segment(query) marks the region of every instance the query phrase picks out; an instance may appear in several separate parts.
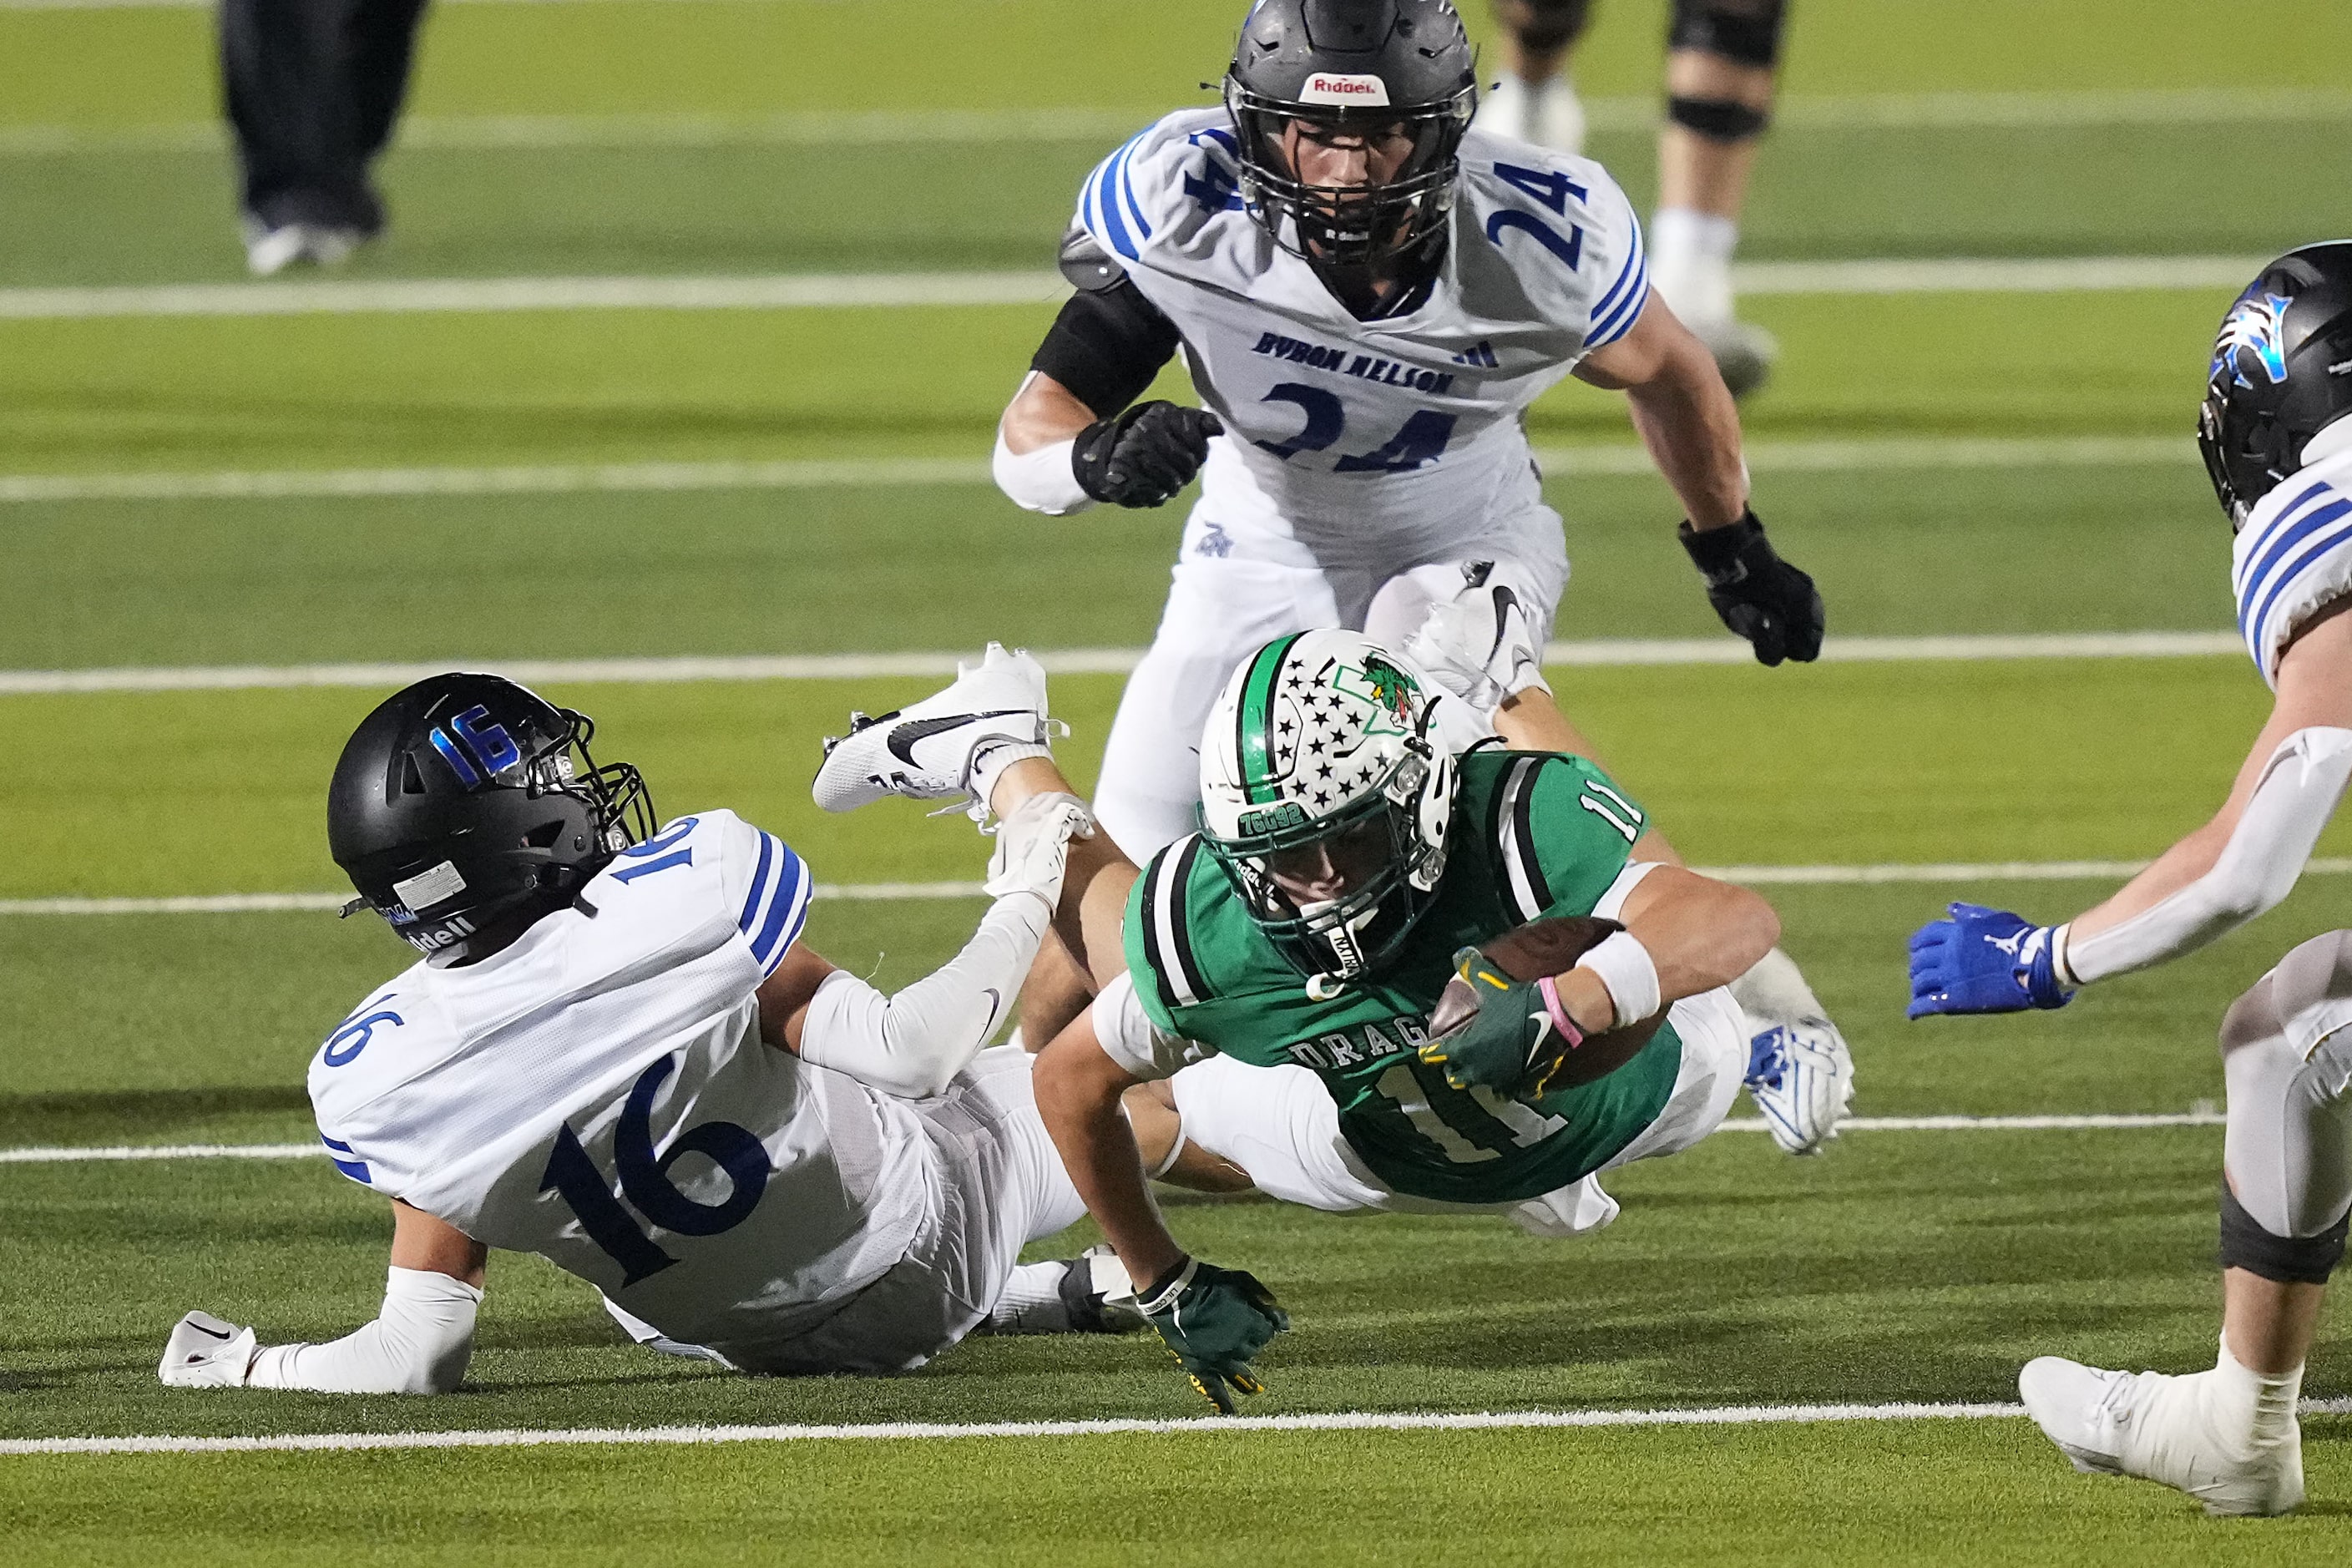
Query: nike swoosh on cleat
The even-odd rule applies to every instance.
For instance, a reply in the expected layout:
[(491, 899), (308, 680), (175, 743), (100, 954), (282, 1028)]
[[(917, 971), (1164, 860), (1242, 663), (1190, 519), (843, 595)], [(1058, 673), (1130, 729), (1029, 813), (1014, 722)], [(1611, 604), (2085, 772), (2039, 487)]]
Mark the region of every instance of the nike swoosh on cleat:
[(209, 1330), (194, 1323), (189, 1323), (185, 1326), (200, 1333), (226, 1342), (234, 1337), (231, 1333)]
[(887, 749), (910, 767), (920, 766), (911, 753), (911, 747), (921, 741), (959, 727), (985, 720), (1019, 714), (1024, 710), (1006, 710), (988, 712), (940, 717), (907, 721), (898, 725), (887, 739)]

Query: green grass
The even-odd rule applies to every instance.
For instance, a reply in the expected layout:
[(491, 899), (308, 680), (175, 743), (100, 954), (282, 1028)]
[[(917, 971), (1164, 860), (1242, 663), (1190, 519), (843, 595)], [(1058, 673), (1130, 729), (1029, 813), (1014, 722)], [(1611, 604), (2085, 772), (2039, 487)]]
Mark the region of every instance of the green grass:
[[(2217, 1525), (2161, 1490), (2076, 1479), (2021, 1422), (1581, 1432), (1382, 1433), (0, 1461), (0, 1530), (25, 1563), (544, 1561), (2269, 1562), (2341, 1555), (2352, 1422), (2307, 1426), (2313, 1509), (2283, 1524)], [(1171, 1207), (1186, 1240), (1272, 1280), (1298, 1316), (1266, 1363), (1274, 1412), (2008, 1398), (2017, 1363), (2042, 1350), (2185, 1369), (2211, 1356), (2215, 1133), (1858, 1133), (1803, 1163), (1744, 1133), (1612, 1177), (1624, 1218), (1582, 1243), (1538, 1243), (1496, 1219), (1332, 1218), (1253, 1201)], [(0, 511), (0, 668), (782, 652), (1140, 643), (1156, 617), (1176, 512), (1035, 520), (976, 485), (690, 494), (11, 506)], [(7, 473), (982, 454), (1047, 313), (1006, 308), (0, 323), (0, 468)], [(499, 1258), (468, 1387), (445, 1401), (174, 1394), (151, 1370), (170, 1320), (200, 1304), (286, 1336), (330, 1336), (373, 1310), (386, 1229), (380, 1203), (310, 1162), (0, 1166), (0, 1436), (1191, 1414), (1192, 1399), (1149, 1342), (971, 1342), (911, 1378), (762, 1382), (721, 1376), (627, 1347), (584, 1288), (533, 1258)], [(2151, 854), (2212, 808), (2264, 705), (2242, 662), (2223, 660), (1560, 670), (1559, 691), (1633, 791), (1696, 859), (1776, 863), (2124, 858)], [(1143, 121), (1219, 68), (1234, 0), (601, 2), (436, 8), (414, 101), (421, 116), (774, 114), (1081, 106)], [(1043, 267), (1094, 143), (396, 150), (384, 167), (398, 228), (360, 276)], [(0, 1143), (304, 1140), (303, 1067), (326, 1028), (405, 956), (374, 922), (263, 916), (0, 917)], [(2352, 139), (2327, 119), (2079, 131), (1781, 129), (1763, 155), (1748, 257), (2250, 253), (2352, 226)], [(2225, 536), (2193, 466), (1759, 475), (1758, 506), (1853, 634), (2223, 627)], [(320, 784), (367, 690), (0, 698), (0, 898), (327, 889)], [(2223, 1005), (2294, 941), (2352, 922), (2352, 879), (2314, 878), (2256, 929), (2047, 1016), (1905, 1024), (1901, 941), (1948, 898), (1972, 895), (2056, 918), (2101, 894), (2093, 883), (1778, 888), (1789, 942), (1855, 1043), (1865, 1113), (2180, 1110), (2221, 1094), (2211, 1035)], [(2221, 291), (1754, 300), (1787, 358), (1743, 418), (1757, 438), (2187, 434)], [(230, 277), (226, 160), (158, 143), (213, 117), (208, 16), (195, 9), (0, 13), (0, 287)], [(1795, 9), (1791, 94), (2339, 88), (2352, 12), (2321, 0), (2263, 8), (2067, 0), (1811, 0)], [(804, 793), (818, 737), (922, 681), (565, 688), (677, 812), (724, 803), (790, 837), (827, 881), (977, 877), (983, 846), (907, 805), (825, 818)], [(1571, 637), (1720, 636), (1667, 531), (1675, 510), (1654, 479), (1555, 481), (1578, 571), (1559, 626)], [(820, 903), (810, 941), (892, 986), (953, 951), (976, 903)], [(1661, 0), (1606, 0), (1578, 70), (1591, 94), (1654, 95)], [(1622, 401), (1567, 386), (1532, 413), (1540, 442), (1626, 443)], [(1118, 682), (1058, 681), (1071, 772), (1089, 783)], [(1647, 205), (1648, 138), (1618, 132), (1596, 147)], [(2352, 1352), (2323, 1344), (2312, 1392), (2352, 1391)], [(80, 138), (71, 152), (26, 153), (40, 126)]]

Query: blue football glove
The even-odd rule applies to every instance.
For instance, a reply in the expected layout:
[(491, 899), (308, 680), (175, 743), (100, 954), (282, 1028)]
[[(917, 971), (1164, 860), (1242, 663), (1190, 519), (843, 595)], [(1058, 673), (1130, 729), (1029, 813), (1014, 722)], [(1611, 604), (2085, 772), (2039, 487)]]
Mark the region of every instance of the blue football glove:
[(1908, 946), (1912, 998), (1906, 1016), (1913, 1019), (1937, 1014), (1989, 1014), (2062, 1007), (2074, 994), (2060, 984), (2054, 971), (2053, 928), (2035, 925), (2014, 913), (1963, 901), (1948, 905), (1948, 918), (1928, 922), (1913, 934)]
[(1189, 1258), (1141, 1294), (1139, 1306), (1198, 1390), (1222, 1415), (1236, 1413), (1235, 1394), (1257, 1394), (1264, 1386), (1251, 1370), (1250, 1362), (1279, 1332), (1289, 1328), (1289, 1318), (1263, 1283), (1245, 1271), (1223, 1269)]

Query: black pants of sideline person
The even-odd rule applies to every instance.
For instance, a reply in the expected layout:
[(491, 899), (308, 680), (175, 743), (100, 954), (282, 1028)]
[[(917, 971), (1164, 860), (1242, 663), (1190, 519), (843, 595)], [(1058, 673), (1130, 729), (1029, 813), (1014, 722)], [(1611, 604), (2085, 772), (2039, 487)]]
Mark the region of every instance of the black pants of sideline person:
[(219, 0), (219, 39), (226, 111), (236, 133), (242, 171), (242, 207), (249, 219), (270, 230), (299, 223), (373, 235), (383, 226), (383, 207), (368, 179), (369, 165), (387, 142), (404, 92), (416, 32), (427, 0)]

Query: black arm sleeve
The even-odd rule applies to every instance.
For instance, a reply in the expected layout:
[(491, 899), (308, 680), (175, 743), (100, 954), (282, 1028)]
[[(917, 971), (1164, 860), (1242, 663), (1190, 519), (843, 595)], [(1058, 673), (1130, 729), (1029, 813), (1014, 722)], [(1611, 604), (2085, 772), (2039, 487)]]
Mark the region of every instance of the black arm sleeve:
[(1032, 360), (1032, 368), (1053, 378), (1102, 419), (1117, 416), (1146, 390), (1174, 354), (1180, 339), (1174, 325), (1131, 282), (1123, 279), (1107, 289), (1077, 291), (1065, 305)]

